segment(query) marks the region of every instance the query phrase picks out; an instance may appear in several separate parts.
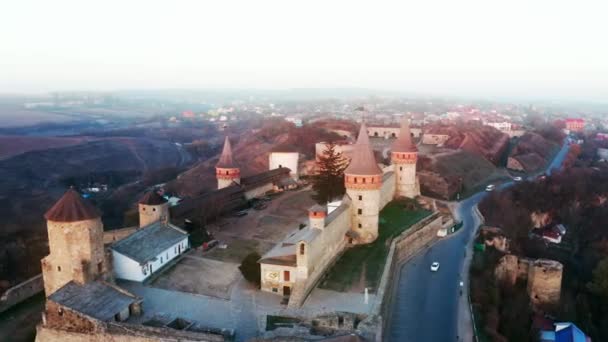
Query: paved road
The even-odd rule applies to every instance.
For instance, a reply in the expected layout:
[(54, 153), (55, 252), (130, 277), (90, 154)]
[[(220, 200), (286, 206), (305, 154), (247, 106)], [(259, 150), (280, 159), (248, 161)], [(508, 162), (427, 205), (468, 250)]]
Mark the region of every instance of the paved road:
[[(458, 333), (458, 314), (464, 312), (459, 307), (459, 284), (463, 277), (463, 271), (465, 251), (474, 238), (474, 234), (479, 224), (479, 219), (473, 212), (474, 208), (487, 193), (480, 192), (458, 204), (456, 215), (458, 220), (463, 220), (463, 228), (457, 233), (440, 241), (415, 257), (402, 266), (399, 280), (395, 288), (395, 293), (391, 319), (387, 334), (388, 341), (402, 342), (409, 341), (456, 341)], [(549, 174), (560, 167), (568, 151), (568, 145), (565, 143), (545, 172)], [(430, 272), (430, 264), (435, 261), (441, 262), (439, 272)], [(500, 186), (501, 189), (510, 186), (513, 182), (509, 182)]]

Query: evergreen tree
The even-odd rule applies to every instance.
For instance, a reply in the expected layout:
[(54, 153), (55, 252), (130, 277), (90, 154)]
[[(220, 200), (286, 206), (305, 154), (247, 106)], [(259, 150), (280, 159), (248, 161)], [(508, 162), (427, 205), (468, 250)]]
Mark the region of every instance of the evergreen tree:
[(312, 186), (315, 191), (313, 198), (318, 204), (325, 204), (330, 201), (337, 199), (345, 193), (344, 178), (344, 171), (348, 165), (348, 161), (343, 157), (342, 153), (336, 151), (336, 146), (334, 142), (329, 142), (326, 147), (322, 155), (318, 157), (316, 165), (316, 172), (312, 179)]

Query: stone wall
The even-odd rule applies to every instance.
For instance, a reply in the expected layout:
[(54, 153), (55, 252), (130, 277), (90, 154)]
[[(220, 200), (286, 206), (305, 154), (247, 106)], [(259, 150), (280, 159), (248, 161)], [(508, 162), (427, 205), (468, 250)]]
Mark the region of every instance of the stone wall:
[(305, 282), (298, 282), (294, 284), (289, 300), (288, 307), (293, 308), (299, 308), (324, 274), (335, 261), (346, 246), (346, 239), (343, 237), (350, 228), (350, 209), (351, 203), (346, 196), (341, 205), (348, 207), (343, 209), (339, 208), (335, 210), (342, 210), (330, 223), (325, 226), (324, 231), (320, 238), (308, 245), (309, 257), (312, 263), (309, 266), (309, 274)]
[(103, 239), (103, 225), (100, 218), (73, 222), (61, 222), (47, 221), (50, 254), (41, 260), (46, 295), (48, 296), (67, 283), (72, 280), (81, 284), (100, 276), (105, 277), (112, 272), (104, 250)]
[(539, 259), (530, 264), (528, 275), (528, 283), (527, 290), (534, 308), (543, 305), (553, 305), (558, 304), (561, 296), (561, 287), (563, 267), (561, 263), (553, 260)]
[(261, 186), (253, 188), (245, 192), (245, 197), (247, 200), (251, 200), (253, 198), (260, 197), (264, 195), (268, 192), (274, 189), (274, 187), (272, 183), (268, 183)]
[(138, 227), (134, 226), (135, 227), (128, 227), (124, 228), (105, 231), (104, 231), (103, 235), (103, 239), (104, 245), (110, 244), (120, 240), (130, 235), (136, 231), (137, 231)]
[(392, 173), (383, 179), (383, 183), (381, 188), (380, 201), (380, 207), (383, 208), (387, 204), (394, 199), (395, 195), (396, 188), (395, 173)]
[(94, 334), (84, 332), (68, 331), (55, 328), (42, 324), (37, 327), (36, 342), (171, 342), (186, 341), (209, 342), (222, 342), (226, 339), (221, 335), (198, 332), (184, 331), (165, 328), (156, 328), (139, 325), (126, 324), (122, 323), (103, 323), (98, 327), (101, 329)]
[(40, 274), (8, 289), (0, 298), (0, 313), (4, 312), (13, 306), (37, 294), (42, 292), (44, 290), (44, 286), (42, 274)]
[(533, 260), (525, 258), (519, 258), (515, 255), (508, 254), (502, 257), (499, 262), (494, 271), (495, 277), (498, 281), (512, 286), (518, 281), (527, 281), (527, 290), (533, 307), (556, 304), (559, 302), (561, 294), (561, 287), (563, 267), (561, 263), (553, 260), (541, 259)]
[(360, 323), (357, 332), (370, 341), (383, 341), (383, 329), (388, 325), (393, 297), (392, 285), (398, 280), (394, 275), (399, 274), (398, 269), (404, 262), (438, 239), (437, 232), (442, 229), (443, 219), (441, 213), (435, 212), (414, 225), (393, 240), (390, 247), (380, 283), (376, 292), (376, 300), (373, 305), (370, 315)]

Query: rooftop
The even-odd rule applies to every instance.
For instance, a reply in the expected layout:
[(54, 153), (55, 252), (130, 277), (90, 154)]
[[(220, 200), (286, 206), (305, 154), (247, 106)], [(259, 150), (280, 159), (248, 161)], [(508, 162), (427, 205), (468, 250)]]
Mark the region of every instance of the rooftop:
[(218, 162), (216, 165), (217, 168), (238, 168), (238, 166), (234, 161), (233, 159), (231, 145), (228, 137), (226, 136), (224, 144), (222, 153)]
[(71, 281), (47, 298), (61, 305), (89, 316), (104, 321), (108, 321), (113, 319), (115, 315), (140, 299), (132, 295), (127, 295), (126, 291), (121, 291), (111, 285), (101, 281), (97, 281), (81, 285)]
[(45, 213), (44, 217), (49, 221), (64, 222), (73, 222), (94, 219), (100, 217), (100, 214), (96, 207), (82, 197), (77, 191), (71, 188)]
[(362, 123), (357, 140), (354, 146), (351, 161), (345, 171), (345, 174), (362, 175), (377, 175), (382, 173), (376, 162), (369, 140), (365, 123)]
[(263, 184), (278, 181), (284, 177), (288, 177), (291, 170), (285, 167), (281, 167), (271, 170), (262, 172), (251, 176), (245, 177), (241, 179), (241, 184), (246, 190), (252, 188), (257, 187)]
[(412, 141), (411, 136), (411, 132), (408, 119), (404, 118), (402, 122), (399, 136), (393, 143), (391, 147), (392, 152), (416, 152), (417, 150), (416, 145)]
[(158, 194), (156, 190), (149, 190), (138, 202), (139, 204), (150, 205), (158, 205), (163, 204), (167, 202), (167, 200)]
[(170, 225), (165, 225), (160, 222), (155, 222), (137, 231), (126, 238), (118, 241), (111, 246), (113, 250), (143, 264), (155, 258), (162, 252), (174, 245), (188, 236), (188, 234)]

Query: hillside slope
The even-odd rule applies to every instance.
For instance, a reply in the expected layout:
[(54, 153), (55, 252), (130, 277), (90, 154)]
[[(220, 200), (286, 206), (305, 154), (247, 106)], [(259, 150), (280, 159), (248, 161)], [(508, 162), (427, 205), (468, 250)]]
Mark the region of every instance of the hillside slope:
[[(153, 140), (132, 138), (107, 138), (102, 140), (94, 141), (72, 146), (56, 148), (40, 151), (31, 151), (0, 161), (0, 214), (3, 219), (0, 232), (0, 250), (4, 251), (0, 258), (0, 280), (5, 279), (12, 283), (38, 273), (40, 268), (40, 259), (47, 254), (46, 235), (46, 228), (43, 214), (63, 193), (73, 178), (86, 179), (92, 175), (101, 175), (108, 174), (115, 179), (120, 178), (122, 182), (131, 182), (137, 179), (142, 173), (156, 169), (179, 166), (183, 161), (184, 155), (174, 143)], [(19, 268), (6, 268), (8, 264), (14, 263), (18, 260)], [(108, 196), (115, 189), (110, 189)]]
[(444, 144), (444, 147), (454, 149), (461, 149), (481, 156), (493, 163), (497, 165), (508, 147), (510, 138), (507, 134), (501, 132), (493, 127), (469, 124), (464, 125), (432, 125), (425, 128), (424, 133), (433, 134), (442, 134), (451, 136)]
[[(270, 152), (300, 152), (300, 160), (310, 160), (314, 159), (315, 142), (341, 138), (335, 134), (328, 132), (316, 125), (307, 125), (297, 128), (293, 124), (280, 120), (270, 120), (259, 129), (252, 130), (239, 135), (229, 136), (232, 146), (234, 159), (240, 168), (242, 178), (268, 170), (268, 156)], [(216, 189), (215, 166), (219, 158), (219, 154), (212, 158), (201, 162), (180, 175), (177, 179), (167, 184), (166, 189), (183, 197), (190, 197)]]

